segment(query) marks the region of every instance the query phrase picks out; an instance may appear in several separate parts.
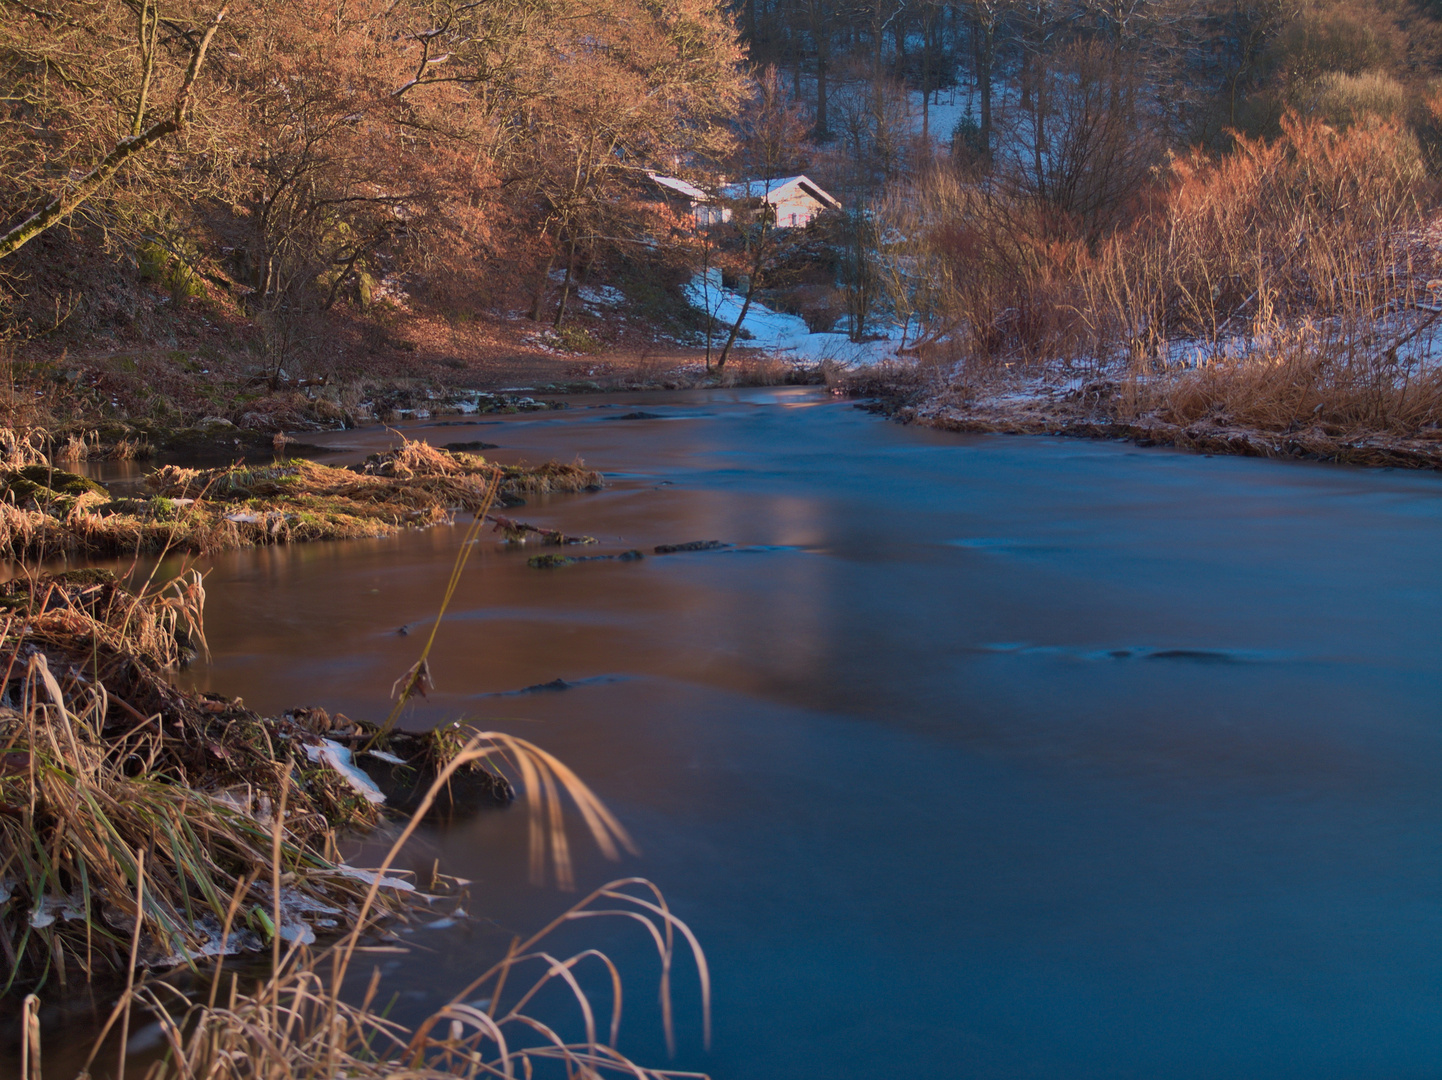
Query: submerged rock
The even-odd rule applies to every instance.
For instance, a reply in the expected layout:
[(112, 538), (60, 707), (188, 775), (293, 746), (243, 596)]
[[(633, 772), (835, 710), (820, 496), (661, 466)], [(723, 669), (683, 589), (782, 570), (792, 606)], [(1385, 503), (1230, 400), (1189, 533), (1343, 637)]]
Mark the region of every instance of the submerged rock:
[(559, 677), (549, 682), (536, 684), (521, 689), (518, 693), (530, 693), (567, 690), (572, 688), (572, 684), (567, 682), (562, 678)]
[(531, 557), (528, 561), (528, 566), (537, 569), (552, 569), (570, 565), (579, 561), (577, 558), (554, 554), (545, 554)]
[[(412, 813), (417, 809), (445, 761), (444, 753), (437, 752), (443, 746), (448, 729), (443, 728), (419, 734), (396, 731), (387, 739), (388, 753), (363, 752), (365, 771), (385, 796), (386, 804), (393, 812)], [(488, 808), (510, 805), (516, 798), (516, 790), (506, 777), (480, 763), (473, 763), (458, 770), (440, 791), (427, 816), (439, 824), (452, 823)]]
[(645, 554), (638, 550), (632, 549), (622, 553), (586, 556), (540, 555), (527, 560), (531, 568), (546, 569), (561, 567), (581, 562), (604, 561), (616, 561), (627, 562), (645, 559)]
[(732, 547), (732, 544), (715, 540), (707, 540), (705, 541), (694, 541), (677, 544), (669, 544), (657, 545), (654, 549), (655, 554), (663, 554), (704, 551), (719, 550)]
[(568, 535), (558, 530), (550, 529), (498, 515), (489, 515), (487, 519), (493, 522), (493, 532), (501, 533), (506, 544), (525, 544), (532, 535), (538, 537), (542, 543), (552, 545), (579, 545), (594, 544), (598, 541), (593, 537), (581, 535)]

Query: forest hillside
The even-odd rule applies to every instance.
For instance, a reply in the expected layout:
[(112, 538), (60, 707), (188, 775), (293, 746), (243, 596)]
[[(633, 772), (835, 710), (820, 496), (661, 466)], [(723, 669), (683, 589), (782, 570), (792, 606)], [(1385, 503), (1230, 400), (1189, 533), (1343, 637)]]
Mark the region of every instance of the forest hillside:
[[(734, 347), (772, 352), (774, 378), (792, 361), (900, 359), (911, 405), (969, 410), (998, 380), (1028, 374), (1047, 404), (1185, 427), (1205, 417), (1289, 429), (1315, 420), (1335, 437), (1362, 426), (1403, 434), (1436, 428), (1438, 377), (1432, 355), (1435, 178), (1442, 167), (1442, 11), (1415, 0), (871, 0), (746, 0), (735, 6), (696, 0), (516, 0), (298, 5), (114, 0), (37, 4), (3, 0), (0, 51), (10, 92), (0, 106), (0, 315), (18, 376), (51, 379), (57, 409), (227, 417), (277, 429), (351, 414), (363, 393), (336, 387), (378, 373), (438, 382), (536, 385), (525, 356), (548, 358), (558, 381), (605, 369), (609, 357), (641, 358), (641, 379), (665, 377), (688, 347), (703, 348), (706, 368)], [(659, 173), (714, 201), (736, 180), (806, 174), (840, 204), (801, 228), (746, 213), (715, 227), (651, 180)]]

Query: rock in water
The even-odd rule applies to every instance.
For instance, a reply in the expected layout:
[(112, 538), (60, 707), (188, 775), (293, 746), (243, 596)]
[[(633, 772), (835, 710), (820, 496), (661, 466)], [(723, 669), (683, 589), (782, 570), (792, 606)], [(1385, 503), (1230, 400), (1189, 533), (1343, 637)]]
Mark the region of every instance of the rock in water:
[(655, 554), (662, 554), (688, 552), (718, 550), (733, 547), (731, 544), (715, 540), (708, 540), (704, 541), (695, 541), (677, 544), (658, 545), (654, 549)]

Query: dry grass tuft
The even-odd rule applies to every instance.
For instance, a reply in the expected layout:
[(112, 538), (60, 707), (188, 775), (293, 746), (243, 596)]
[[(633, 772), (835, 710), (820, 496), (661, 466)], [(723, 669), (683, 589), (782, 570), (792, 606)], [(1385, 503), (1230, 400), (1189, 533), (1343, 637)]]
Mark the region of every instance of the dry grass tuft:
[(741, 353), (733, 357), (717, 376), (717, 385), (724, 387), (768, 386), (787, 385), (806, 385), (821, 382), (821, 374), (818, 369), (800, 367), (794, 362), (776, 354)]
[(1169, 378), (1136, 386), (1131, 408), (1182, 426), (1208, 421), (1279, 433), (1312, 430), (1330, 439), (1355, 440), (1379, 433), (1406, 435), (1436, 429), (1442, 421), (1442, 365), (1409, 372), (1404, 365), (1381, 358), (1348, 362), (1304, 330), (1275, 338), (1266, 349), (1240, 357), (1217, 357), (1171, 373)]
[(132, 461), (149, 459), (155, 455), (154, 445), (142, 436), (123, 436), (113, 442), (108, 443), (102, 442), (99, 431), (73, 431), (66, 434), (63, 442), (57, 442), (50, 456), (52, 461), (71, 463), (92, 460)]
[(12, 428), (0, 427), (0, 468), (9, 469), (18, 469), (26, 466), (47, 464), (45, 449), (48, 434), (43, 428)]
[[(162, 983), (140, 986), (119, 1008), (139, 1005), (158, 1019), (170, 1052), (148, 1073), (150, 1080), (203, 1077), (209, 1080), (252, 1080), (258, 1076), (305, 1080), (343, 1076), (359, 1080), (448, 1080), (459, 1077), (528, 1077), (550, 1073), (594, 1080), (613, 1074), (647, 1080), (698, 1075), (641, 1067), (616, 1050), (622, 1016), (623, 979), (617, 964), (592, 948), (568, 956), (550, 952), (545, 940), (566, 923), (597, 917), (627, 920), (644, 925), (663, 965), (662, 996), (668, 1039), (673, 1041), (669, 979), (675, 958), (675, 937), (683, 938), (700, 973), (709, 1043), (709, 978), (704, 955), (689, 928), (669, 911), (659, 891), (643, 879), (622, 879), (601, 887), (539, 933), (513, 943), (508, 954), (413, 1029), (388, 1018), (379, 1006), (381, 985), (379, 968), (359, 1003), (339, 1001), (334, 988), (348, 969), (350, 956), (297, 951), (286, 957), (281, 969), (251, 993), (239, 993), (234, 982), (228, 1001), (195, 1005)], [(582, 1037), (563, 1037), (564, 1017), (530, 1015), (538, 994), (551, 985), (563, 987), (574, 1006)], [(601, 1013), (577, 977), (587, 967), (599, 969), (611, 986), (609, 1009)]]
[(500, 468), (502, 498), (517, 499), (530, 494), (592, 490), (601, 484), (600, 474), (581, 465), (551, 462), (536, 466), (494, 466), (478, 455), (439, 450), (424, 443), (404, 439), (396, 449), (370, 457), (359, 470), (336, 468), (300, 459), (280, 460), (265, 466), (237, 466), (204, 470), (164, 466), (146, 478), (154, 498), (108, 498), (99, 487), (62, 470), (0, 469), (0, 483), (9, 493), (0, 503), (0, 557), (43, 559), (64, 555), (121, 556), (172, 550), (196, 553), (267, 544), (386, 536), (404, 528), (425, 527), (449, 521), (456, 511), (474, 512), (483, 505), (487, 479)]
[[(282, 853), (297, 894), (338, 913), (363, 890), (324, 857), (336, 825), (376, 821), (376, 810), (332, 770), (311, 760), (304, 747), (320, 740), (289, 719), (266, 720), (234, 703), (186, 694), (165, 677), (187, 651), (204, 648), (202, 581), (193, 571), (146, 594), (131, 593), (105, 572), (83, 571), (52, 578), (32, 577), (9, 582), (0, 594), (0, 662), (6, 665), (0, 705), (0, 883), (10, 901), (0, 918), (0, 943), (11, 981), (111, 968), (124, 971), (127, 941), (139, 933), (141, 963), (162, 965), (207, 952), (233, 899), (261, 901), (253, 883), (273, 859), (269, 822), (285, 805)], [(143, 853), (148, 860), (150, 881), (139, 930), (133, 901)], [(250, 935), (265, 925), (245, 909)]]
[(929, 177), (892, 211), (913, 240), (900, 253), (916, 271), (905, 282), (904, 300), (927, 326), (919, 350), (955, 363), (950, 387), (939, 396), (970, 397), (998, 376), (1106, 379), (1121, 384), (1089, 421), (1248, 430), (1268, 439), (1306, 435), (1304, 452), (1335, 456), (1367, 438), (1432, 439), (1442, 424), (1442, 364), (1435, 339), (1442, 320), (1434, 239), (1426, 229), (1432, 197), (1415, 138), (1399, 123), (1373, 117), (1340, 131), (1319, 121), (1288, 118), (1274, 141), (1236, 136), (1233, 152), (1218, 157), (1198, 153), (1173, 159), (1149, 190), (1138, 191), (1130, 218), (1103, 236), (1091, 236), (1035, 203), (945, 172)]
[[(643, 879), (626, 878), (603, 885), (529, 938), (513, 940), (505, 954), (413, 1029), (391, 1019), (380, 1007), (381, 974), (376, 968), (359, 1002), (342, 1000), (340, 991), (360, 952), (361, 931), (380, 888), (374, 883), (361, 902), (354, 929), (345, 939), (318, 955), (296, 941), (282, 955), (277, 944), (272, 972), (252, 993), (242, 993), (232, 978), (228, 999), (218, 1001), (222, 960), (218, 960), (209, 1001), (195, 1003), (164, 982), (140, 984), (120, 999), (96, 1042), (87, 1070), (112, 1027), (128, 1031), (131, 1009), (139, 1007), (158, 1020), (168, 1052), (151, 1067), (150, 1080), (204, 1076), (210, 1080), (252, 1080), (256, 1077), (379, 1080), (403, 1076), (423, 1080), (462, 1077), (530, 1077), (558, 1067), (567, 1076), (598, 1078), (614, 1074), (650, 1080), (687, 1075), (637, 1066), (616, 1049), (622, 1017), (623, 982), (619, 967), (603, 953), (591, 948), (567, 956), (551, 952), (546, 943), (560, 927), (582, 920), (607, 917), (642, 926), (655, 947), (661, 966), (659, 994), (668, 1047), (675, 1044), (671, 979), (680, 936), (697, 969), (707, 1045), (710, 1041), (710, 979), (705, 957), (692, 931), (671, 912), (659, 890)], [(432, 783), (419, 809), (377, 870), (377, 881), (388, 872), (424, 814), (459, 769), (502, 752), (514, 759), (552, 807), (554, 783), (577, 795), (582, 814), (604, 851), (629, 842), (620, 826), (565, 767), (526, 742), (495, 732), (474, 735)], [(544, 989), (561, 986), (575, 1007), (581, 1038), (564, 1038), (564, 1017), (537, 1018), (528, 1012)], [(601, 1014), (579, 978), (586, 968), (599, 969), (609, 986), (609, 1010)], [(118, 1054), (127, 1053), (123, 1034)], [(148, 894), (149, 880), (136, 894)]]
[[(371, 742), (392, 755), (403, 754), (412, 777), (427, 778), (443, 768), (491, 776), (490, 794), (505, 800), (512, 789), (485, 767), (487, 753), (466, 755), (454, 731), (376, 739), (377, 729), (313, 708), (266, 719), (232, 701), (178, 691), (166, 676), (188, 653), (204, 648), (203, 582), (194, 572), (137, 595), (104, 571), (78, 571), (63, 576), (18, 578), (0, 589), (0, 664), (7, 665), (0, 689), (0, 888), (8, 902), (0, 913), (0, 944), (11, 983), (126, 968), (127, 942), (138, 933), (140, 964), (163, 966), (213, 954), (217, 948), (256, 948), (272, 937), (315, 939), (315, 927), (348, 927), (400, 911), (399, 893), (387, 888), (379, 905), (361, 900), (382, 886), (335, 861), (335, 829), (373, 826), (381, 817), (379, 792), (342, 767)], [(570, 794), (607, 852), (630, 843), (585, 786), (546, 753), (499, 735), (486, 746), (510, 759), (551, 818), (537, 850), (550, 849), (560, 879), (569, 877), (569, 856), (559, 824), (560, 794)], [(275, 891), (268, 880), (283, 868), (285, 909), (278, 921), (265, 913)], [(134, 902), (144, 856), (147, 896), (138, 930)], [(235, 934), (223, 945), (221, 930), (239, 913)]]

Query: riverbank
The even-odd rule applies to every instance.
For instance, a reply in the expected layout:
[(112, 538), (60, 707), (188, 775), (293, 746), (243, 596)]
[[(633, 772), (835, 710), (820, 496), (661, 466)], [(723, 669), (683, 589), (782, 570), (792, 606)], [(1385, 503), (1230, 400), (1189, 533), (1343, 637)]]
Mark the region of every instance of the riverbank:
[(1233, 416), (1223, 409), (1208, 409), (1200, 416), (1183, 421), (1168, 404), (1150, 404), (1147, 397), (1162, 397), (1156, 385), (1140, 389), (1124, 376), (1075, 376), (1067, 372), (1036, 375), (993, 373), (969, 386), (952, 383), (935, 369), (906, 362), (849, 373), (838, 380), (838, 388), (894, 420), (958, 432), (1042, 435), (1128, 441), (1144, 447), (1164, 446), (1206, 454), (1226, 454), (1266, 458), (1291, 458), (1376, 467), (1442, 469), (1442, 417), (1417, 425), (1404, 433), (1353, 420), (1340, 422), (1320, 415), (1320, 407), (1305, 423), (1294, 419), (1270, 427)]
[(793, 362), (763, 350), (739, 349), (720, 372), (709, 368), (706, 350), (675, 347), (668, 349), (621, 349), (588, 356), (540, 351), (488, 352), (467, 359), (431, 360), (403, 357), (382, 364), (375, 356), (344, 369), (301, 378), (262, 370), (234, 356), (202, 350), (140, 350), (123, 354), (4, 361), (11, 387), (0, 390), (0, 422), (9, 428), (40, 431), (49, 452), (67, 460), (251, 455), (269, 450), (273, 441), (302, 443), (307, 433), (447, 415), (500, 415), (560, 408), (556, 395), (763, 385), (818, 384), (825, 380), (820, 366)]
[[(28, 990), (19, 1014), (20, 1073), (40, 1076), (42, 999), (124, 986), (88, 1051), (74, 1046), (65, 1063), (87, 1077), (94, 1062), (132, 1058), (152, 1076), (244, 1077), (299, 1066), (381, 1078), (404, 1066), (436, 1077), (496, 1072), (560, 1058), (593, 1074), (649, 1075), (615, 1051), (620, 985), (608, 1043), (589, 1025), (583, 1038), (563, 1038), (530, 1018), (528, 1004), (544, 984), (587, 958), (611, 964), (593, 948), (559, 962), (535, 947), (571, 919), (618, 916), (645, 923), (669, 972), (677, 933), (689, 944), (702, 980), (703, 1012), (710, 1009), (705, 960), (689, 929), (666, 910), (660, 892), (639, 878), (612, 882), (506, 951), (438, 1013), (408, 1029), (376, 997), (379, 969), (359, 1001), (342, 992), (352, 960), (373, 952), (404, 953), (395, 930), (420, 915), (430, 930), (467, 922), (468, 881), (395, 868), (409, 837), (433, 809), (450, 820), (517, 797), (501, 767), (516, 771), (530, 806), (532, 878), (543, 880), (548, 849), (559, 887), (573, 887), (560, 796), (571, 798), (603, 855), (636, 850), (622, 826), (568, 767), (524, 739), (450, 722), (416, 734), (395, 727), (409, 696), (429, 690), (428, 644), (391, 689), (396, 703), (385, 723), (372, 724), (312, 705), (265, 717), (236, 698), (181, 689), (175, 671), (206, 648), (203, 575), (192, 570), (159, 585), (131, 588), (109, 571), (85, 570), (51, 576), (23, 572), (0, 587), (0, 739), (0, 945), (8, 970), (3, 991)], [(353, 866), (341, 854), (343, 841), (380, 825), (389, 810), (410, 816), (375, 869)], [(217, 998), (226, 957), (269, 952), (270, 966), (254, 991), (243, 991), (232, 974), (228, 995)], [(418, 481), (417, 470), (438, 453), (407, 442), (395, 453), (371, 455), (371, 471)], [(460, 575), (503, 480), (495, 467), (455, 560), (453, 583)], [(187, 966), (201, 981), (187, 991), (151, 976)], [(133, 1041), (132, 1015), (161, 1035)], [(671, 1039), (670, 987), (663, 977), (664, 1028)], [(470, 1002), (482, 987), (490, 995), (478, 1007)]]
[[(262, 949), (275, 937), (294, 943), (404, 915), (414, 883), (348, 867), (336, 852), (339, 831), (370, 828), (379, 823), (386, 795), (358, 766), (361, 753), (410, 770), (408, 786), (424, 786), (456, 758), (464, 739), (445, 729), (417, 735), (388, 731), (313, 707), (262, 717), (238, 700), (182, 690), (170, 678), (187, 657), (205, 651), (203, 582), (198, 572), (134, 591), (108, 571), (15, 577), (0, 589), (0, 662), (5, 663), (0, 721), (5, 753), (0, 759), (0, 941), (10, 986), (98, 977), (137, 968), (167, 968), (207, 957)], [(476, 762), (494, 800), (507, 802), (514, 794), (501, 776)], [(365, 912), (360, 901), (377, 881), (384, 887)], [(452, 891), (438, 879), (429, 891)]]

